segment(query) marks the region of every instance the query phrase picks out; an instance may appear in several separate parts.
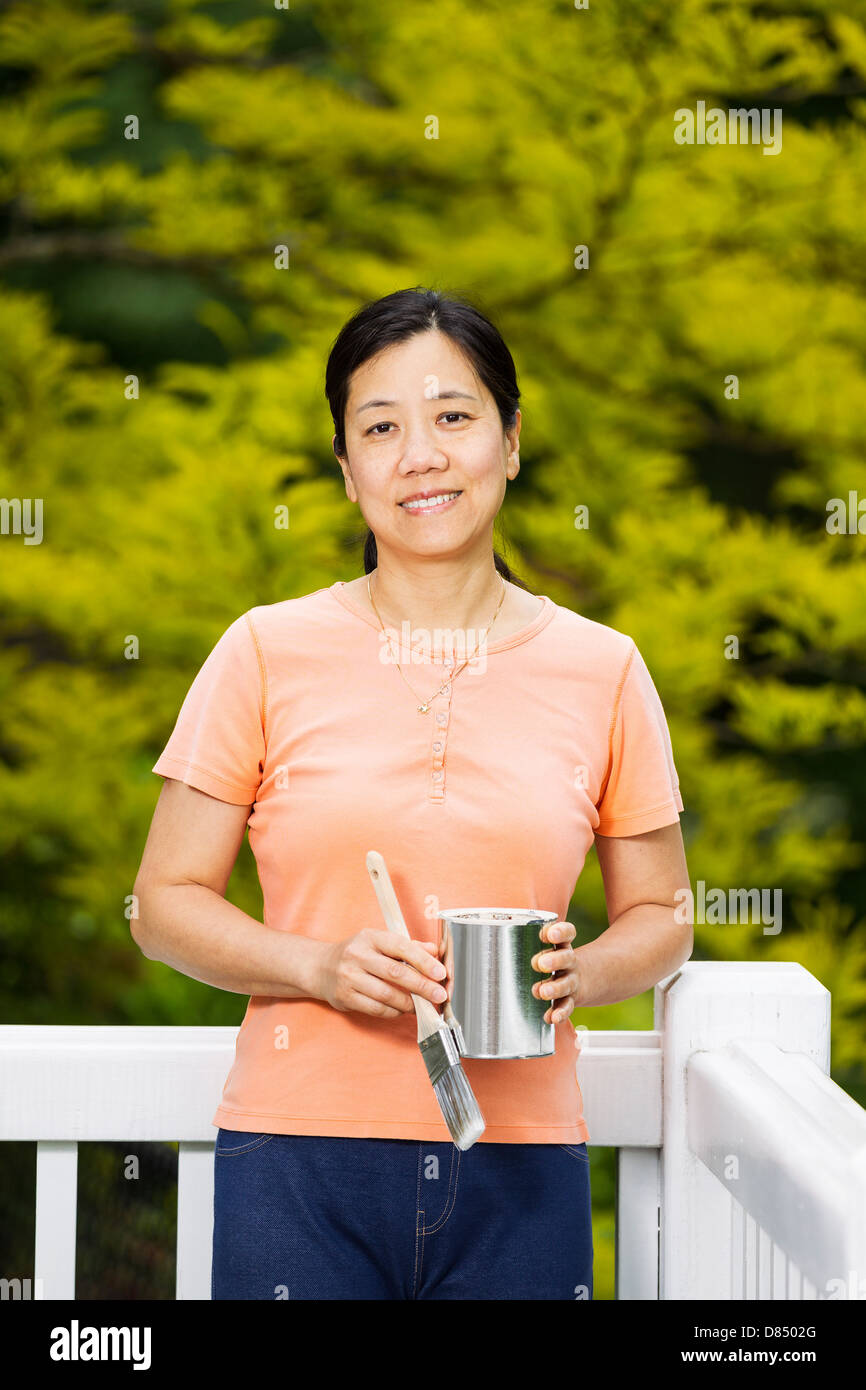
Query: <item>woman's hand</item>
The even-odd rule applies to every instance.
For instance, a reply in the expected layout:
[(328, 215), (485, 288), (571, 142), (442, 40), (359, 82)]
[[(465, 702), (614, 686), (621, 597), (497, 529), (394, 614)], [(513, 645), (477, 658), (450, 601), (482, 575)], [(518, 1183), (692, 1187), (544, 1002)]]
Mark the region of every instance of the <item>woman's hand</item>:
[[(533, 983), (532, 993), (536, 998), (552, 1000), (551, 1006), (544, 1015), (544, 1022), (557, 1023), (569, 1017), (576, 1006), (579, 993), (578, 965), (575, 952), (570, 944), (576, 933), (576, 928), (566, 920), (544, 924), (539, 933), (542, 940), (550, 944), (549, 948), (534, 955), (531, 962), (533, 970), (547, 973), (547, 981)], [(548, 978), (553, 971), (560, 972), (557, 979)]]
[(394, 1018), (414, 1010), (411, 993), (423, 996), (437, 1006), (442, 1004), (447, 996), (445, 987), (436, 982), (445, 980), (446, 968), (437, 958), (436, 944), (408, 939), (400, 933), (367, 928), (351, 937), (327, 946), (319, 968), (316, 995), (341, 1012), (355, 1011), (378, 1018)]

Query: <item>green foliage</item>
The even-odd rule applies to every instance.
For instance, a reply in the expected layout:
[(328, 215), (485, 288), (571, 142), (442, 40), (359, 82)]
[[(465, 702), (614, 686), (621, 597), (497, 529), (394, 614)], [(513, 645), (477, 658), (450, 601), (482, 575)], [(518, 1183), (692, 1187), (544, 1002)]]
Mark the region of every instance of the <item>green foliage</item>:
[[(495, 317), (516, 358), (523, 392), (522, 469), (502, 512), (510, 557), (532, 588), (635, 637), (665, 702), (681, 781), (691, 877), (712, 886), (781, 888), (786, 903), (782, 933), (768, 937), (758, 924), (696, 925), (696, 957), (799, 960), (833, 990), (833, 1057), (851, 1090), (866, 1092), (861, 1046), (866, 988), (864, 827), (866, 600), (863, 535), (827, 532), (830, 499), (866, 495), (864, 452), (864, 233), (866, 32), (859, 4), (815, 0), (717, 6), (709, 0), (591, 5), (586, 12), (535, 0), (507, 20), (494, 4), (296, 3), (285, 11), (171, 0), (123, 7), (18, 0), (0, 14), (0, 496), (44, 499), (43, 544), (0, 534), (0, 993), (6, 1022), (239, 1022), (244, 1003), (140, 957), (124, 914), (159, 785), (151, 771), (191, 678), (220, 632), (248, 606), (304, 593), (360, 571), (357, 514), (346, 500), (332, 454), (322, 368), (333, 336), (359, 302), (413, 283), (465, 293)], [(674, 112), (696, 104), (782, 108), (784, 147), (675, 145)], [(581, 877), (572, 911), (584, 941), (607, 925), (596, 860)], [(651, 994), (576, 1018), (591, 1027), (651, 1027)], [(611, 1208), (596, 1203), (597, 1296), (612, 1297)], [(228, 894), (256, 916), (261, 906), (253, 862), (244, 849)], [(574, 247), (589, 246), (589, 269), (574, 269)], [(289, 270), (274, 268), (279, 245), (289, 247)], [(429, 116), (438, 117), (439, 139), (424, 138)]]

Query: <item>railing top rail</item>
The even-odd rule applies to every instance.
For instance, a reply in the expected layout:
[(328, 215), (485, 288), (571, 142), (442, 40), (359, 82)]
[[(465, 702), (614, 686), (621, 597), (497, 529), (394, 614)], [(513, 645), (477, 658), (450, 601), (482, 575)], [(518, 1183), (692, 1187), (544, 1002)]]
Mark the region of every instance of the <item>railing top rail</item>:
[(826, 1283), (828, 1268), (844, 1279), (852, 1267), (866, 1274), (866, 1111), (803, 1053), (784, 1052), (770, 1039), (754, 1038), (733, 1041), (720, 1049), (693, 1052), (687, 1066), (688, 1140), (690, 1147), (742, 1208), (814, 1283)]
[[(237, 1026), (1, 1025), (0, 1034), (0, 1140), (129, 1140), (212, 1141), (216, 1134), (211, 1120), (219, 1104), (224, 1080), (234, 1060)], [(662, 1037), (657, 1031), (589, 1030), (581, 1035), (581, 1051), (575, 1054), (592, 1143), (657, 1148), (661, 1142), (661, 1091)]]

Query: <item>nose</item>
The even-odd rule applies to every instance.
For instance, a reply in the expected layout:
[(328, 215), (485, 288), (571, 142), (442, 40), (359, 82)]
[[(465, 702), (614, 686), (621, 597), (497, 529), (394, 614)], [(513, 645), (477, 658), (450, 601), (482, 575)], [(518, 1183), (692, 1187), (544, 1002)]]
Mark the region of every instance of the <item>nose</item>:
[(448, 466), (448, 459), (427, 423), (420, 422), (414, 426), (408, 426), (403, 453), (400, 462), (400, 473), (424, 473), (432, 469), (438, 471)]

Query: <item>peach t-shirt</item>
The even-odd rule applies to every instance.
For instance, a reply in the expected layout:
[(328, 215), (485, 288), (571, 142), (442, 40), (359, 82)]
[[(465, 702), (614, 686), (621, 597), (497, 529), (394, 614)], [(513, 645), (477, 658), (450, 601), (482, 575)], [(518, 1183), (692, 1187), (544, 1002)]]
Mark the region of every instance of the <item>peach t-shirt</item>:
[[(683, 808), (663, 708), (633, 639), (544, 598), (540, 613), (518, 633), (490, 643), (477, 669), (467, 665), (424, 715), (388, 655), (380, 628), (340, 581), (301, 597), (252, 608), (228, 626), (196, 675), (155, 771), (229, 803), (250, 805), (249, 838), (261, 883), (265, 926), (330, 941), (384, 925), (365, 861), (368, 849), (382, 852), (411, 936), (436, 942), (438, 909), (484, 906), (546, 909), (564, 919), (594, 834), (629, 836), (674, 823)], [(251, 997), (213, 1125), (247, 1132), (449, 1140), (418, 1046), (414, 1012), (392, 1020), (339, 1011), (314, 998)], [(462, 1061), (487, 1123), (480, 1143), (580, 1143), (589, 1139), (576, 1072), (578, 1035), (569, 1019), (556, 1025), (556, 1051), (550, 1058)], [(428, 647), (424, 661), (400, 661), (409, 683), (426, 700), (449, 674)]]

